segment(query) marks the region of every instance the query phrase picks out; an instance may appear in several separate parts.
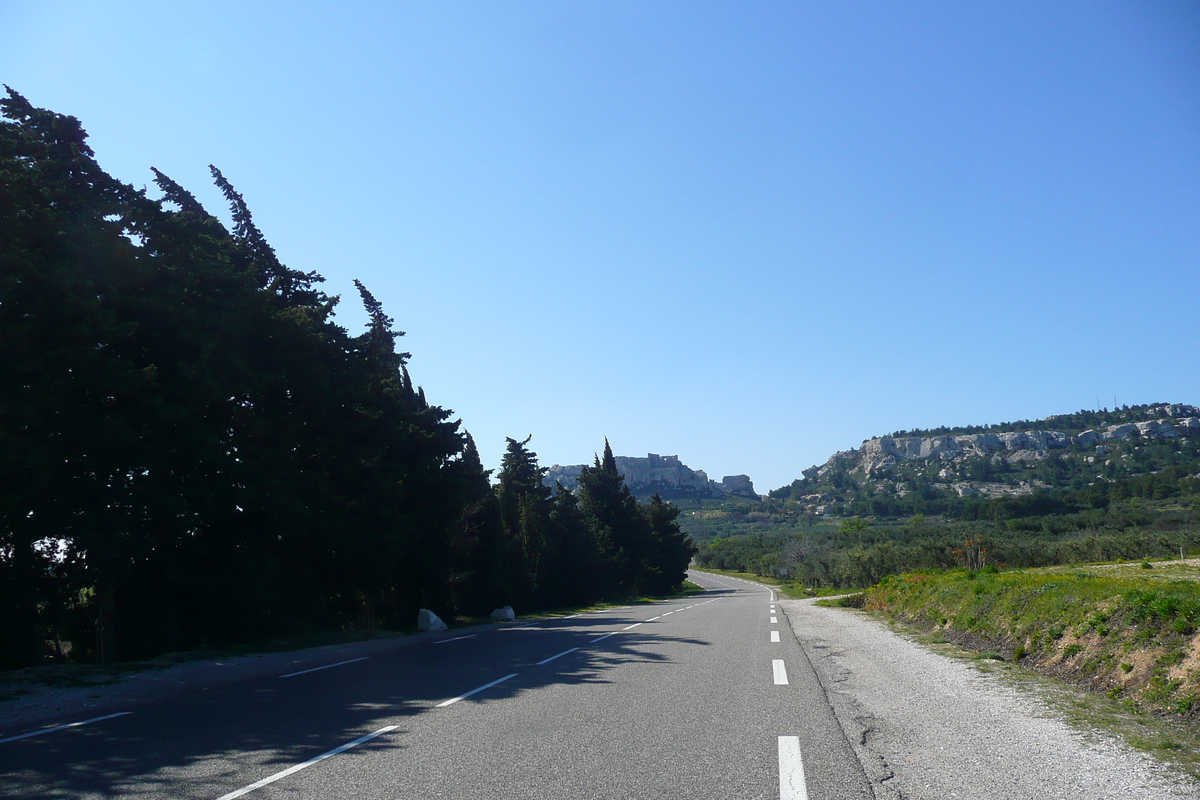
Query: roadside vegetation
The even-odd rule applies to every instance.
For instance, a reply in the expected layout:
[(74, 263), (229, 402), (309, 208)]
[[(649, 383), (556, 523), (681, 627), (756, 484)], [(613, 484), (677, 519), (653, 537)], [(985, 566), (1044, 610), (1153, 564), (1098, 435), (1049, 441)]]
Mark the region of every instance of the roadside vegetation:
[(322, 633), (405, 629), (425, 607), (444, 617), (485, 615), (504, 604), (528, 611), (675, 591), (694, 551), (675, 521), (679, 510), (655, 497), (638, 504), (619, 475), (608, 442), (573, 493), (549, 488), (528, 439), (510, 440), (498, 475), (484, 469), (471, 436), (450, 409), (431, 403), (407, 371), (410, 354), (395, 347), (403, 333), (364, 284), (354, 282), (369, 323), (355, 335), (334, 321), (338, 297), (321, 291), (322, 276), (284, 266), (256, 224), (243, 197), (214, 166), (211, 174), (230, 206), (231, 228), (207, 210), (186, 189), (155, 169), (154, 194), (117, 181), (98, 165), (79, 120), (35, 107), (11, 89), (0, 107), (0, 445), (0, 667), (148, 659), (163, 653), (258, 644)]
[(1196, 724), (1200, 719), (1200, 560), (1105, 564), (1034, 570), (959, 569), (941, 573), (918, 572), (889, 577), (861, 595), (862, 608), (943, 635), (957, 644), (1038, 670), (1143, 709)]
[[(876, 584), (886, 576), (916, 570), (995, 567), (1036, 567), (1175, 556), (1200, 553), (1200, 504), (1195, 494), (1181, 500), (1134, 501), (1141, 523), (1120, 528), (1075, 528), (1056, 516), (1023, 518), (1019, 525), (996, 521), (968, 521), (919, 515), (904, 519), (858, 517), (812, 520), (769, 499), (756, 506), (703, 510), (710, 518), (697, 523), (697, 512), (684, 508), (679, 522), (698, 545), (697, 566), (796, 580), (806, 587), (862, 588)], [(711, 516), (719, 513), (724, 535), (711, 536)]]
[(1200, 438), (1193, 434), (1200, 408), (1158, 403), (994, 425), (897, 432), (891, 436), (1022, 435), (1027, 431), (1057, 431), (1054, 448), (948, 453), (946, 457), (866, 458), (867, 449), (843, 451), (757, 502), (728, 500), (682, 504), (681, 524), (699, 546), (698, 565), (795, 579), (807, 586), (867, 587), (889, 575), (918, 570), (995, 567), (1035, 567), (1200, 554)]

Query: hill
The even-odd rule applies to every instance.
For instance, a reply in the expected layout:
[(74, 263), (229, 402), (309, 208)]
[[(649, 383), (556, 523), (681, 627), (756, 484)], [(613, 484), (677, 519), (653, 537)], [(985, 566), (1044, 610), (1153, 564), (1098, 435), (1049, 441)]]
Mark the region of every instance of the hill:
[(860, 447), (838, 453), (759, 501), (684, 503), (679, 523), (701, 549), (696, 558), (700, 566), (779, 576), (801, 588), (870, 586), (887, 576), (917, 569), (980, 568), (986, 565), (1032, 567), (1189, 554), (1200, 544), (1200, 409), (1189, 405), (1159, 403), (1098, 412), (1086, 411), (1006, 424), (898, 432), (864, 441)]
[(826, 463), (803, 471), (803, 477), (769, 495), (795, 502), (806, 511), (823, 516), (866, 515), (890, 517), (939, 514), (959, 518), (1005, 518), (1106, 507), (1113, 501), (1135, 496), (1162, 498), (1196, 491), (1196, 476), (1200, 471), (1200, 408), (1178, 404), (1154, 404), (1098, 412), (1082, 411), (1031, 422), (901, 432), (864, 441), (861, 447), (833, 454)]

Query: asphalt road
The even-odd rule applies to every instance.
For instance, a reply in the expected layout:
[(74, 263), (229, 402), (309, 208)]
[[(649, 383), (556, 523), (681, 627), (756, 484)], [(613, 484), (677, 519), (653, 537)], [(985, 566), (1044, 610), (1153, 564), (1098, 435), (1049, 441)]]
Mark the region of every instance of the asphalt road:
[(690, 598), (455, 634), (295, 675), (255, 678), (106, 713), (121, 714), (61, 729), (0, 730), (0, 796), (28, 798), (134, 797), (218, 800), (273, 798), (747, 798), (843, 800), (873, 797), (869, 783), (816, 675), (767, 587), (693, 572), (691, 579), (710, 591)]

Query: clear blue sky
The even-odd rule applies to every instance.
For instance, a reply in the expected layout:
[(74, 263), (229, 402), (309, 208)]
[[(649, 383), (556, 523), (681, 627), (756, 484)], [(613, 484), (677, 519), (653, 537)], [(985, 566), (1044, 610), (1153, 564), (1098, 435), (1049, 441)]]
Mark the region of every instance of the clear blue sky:
[(764, 493), (832, 454), (893, 429), (1005, 421), (1123, 403), (1200, 401), (1200, 4), (1188, 2), (823, 3), (577, 2), (90, 2), (1, 0), (0, 79), (40, 106), (81, 118), (103, 167), (128, 183), (148, 185), (157, 166), (226, 217), (206, 167), (216, 163), (246, 197), (263, 232), (289, 266), (327, 276), (326, 291), (344, 296), (339, 322), (358, 332), (364, 321), (351, 280), (363, 279), (404, 331), (412, 374), (432, 401), (454, 409), (477, 439), (487, 467), (497, 467), (506, 436), (526, 437), (545, 465), (587, 462), (608, 436), (618, 454), (671, 453), (714, 476), (747, 472)]

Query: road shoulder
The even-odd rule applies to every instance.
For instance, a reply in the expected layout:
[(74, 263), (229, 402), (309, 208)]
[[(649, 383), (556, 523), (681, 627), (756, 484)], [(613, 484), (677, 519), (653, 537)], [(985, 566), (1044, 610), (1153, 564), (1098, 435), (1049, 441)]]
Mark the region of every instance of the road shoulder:
[(933, 652), (897, 634), (863, 612), (817, 606), (813, 600), (781, 600), (791, 628), (817, 672), (838, 717), (881, 798), (1021, 798), (1195, 798), (1198, 785), (1118, 741), (1098, 735), (1084, 736), (1041, 701), (960, 661)]

